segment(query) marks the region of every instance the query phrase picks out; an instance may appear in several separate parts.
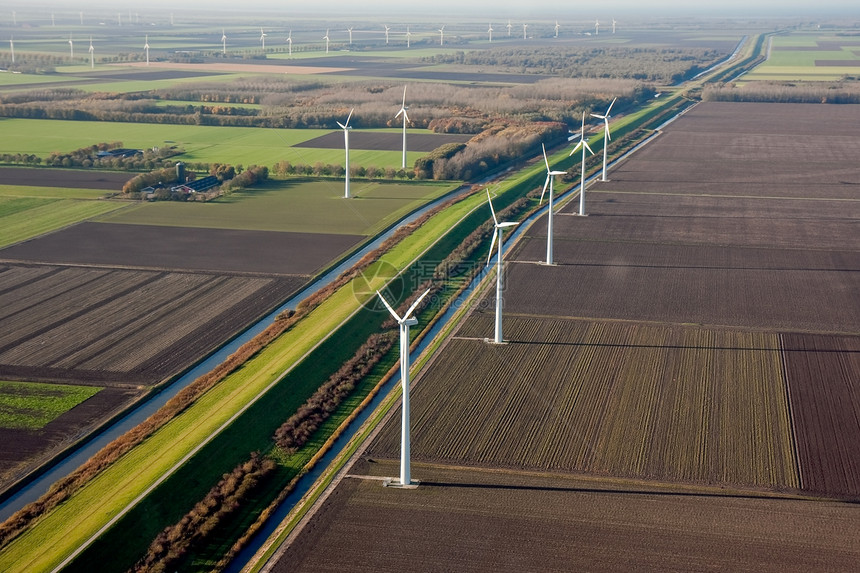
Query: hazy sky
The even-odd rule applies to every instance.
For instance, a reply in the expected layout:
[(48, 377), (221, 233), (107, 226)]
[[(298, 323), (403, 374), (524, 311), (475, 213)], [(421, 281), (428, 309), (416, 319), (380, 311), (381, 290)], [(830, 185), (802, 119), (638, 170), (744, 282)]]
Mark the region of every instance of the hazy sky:
[(651, 0), (637, 2), (629, 0), (605, 0), (591, 3), (548, 0), (430, 0), (429, 2), (409, 0), (315, 0), (311, 2), (298, 2), (294, 0), (251, 0), (240, 2), (233, 0), (185, 0), (178, 2), (167, 0), (148, 0), (143, 3), (130, 0), (36, 0), (4, 0), (6, 10), (13, 10), (18, 2), (23, 10), (32, 10), (36, 4), (50, 10), (81, 10), (88, 6), (102, 6), (117, 10), (150, 10), (157, 6), (177, 10), (210, 9), (253, 10), (273, 9), (282, 14), (292, 12), (325, 17), (350, 13), (387, 12), (401, 14), (416, 12), (442, 16), (453, 16), (460, 12), (474, 15), (486, 13), (488, 18), (499, 19), (515, 16), (539, 18), (551, 14), (563, 14), (568, 17), (589, 17), (596, 14), (622, 14), (626, 11), (640, 15), (652, 13), (662, 15), (669, 13), (689, 14), (705, 12), (719, 15), (752, 14), (778, 16), (790, 16), (798, 14), (813, 15), (820, 13), (860, 14), (860, 2), (853, 0), (729, 0), (702, 2), (687, 0)]

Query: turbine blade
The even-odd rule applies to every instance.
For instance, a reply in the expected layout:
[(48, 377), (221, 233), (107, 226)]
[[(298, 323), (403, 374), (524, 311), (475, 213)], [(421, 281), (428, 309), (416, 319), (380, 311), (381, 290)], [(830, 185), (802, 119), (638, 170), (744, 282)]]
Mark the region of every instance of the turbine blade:
[(517, 226), (520, 222), (503, 222), (498, 225), (499, 228), (505, 228)]
[(401, 322), (402, 320), (381, 294), (377, 289), (377, 293), (380, 299), (391, 314), (398, 322)]
[(340, 128), (345, 130), (346, 128), (347, 127), (343, 124), (339, 122), (335, 122), (340, 126)]
[(431, 289), (428, 288), (409, 308), (405, 314), (403, 318), (404, 320), (408, 319), (420, 303), (429, 293)]
[(583, 140), (584, 148), (585, 149), (587, 149), (590, 153), (594, 154), (594, 152), (593, 151), (585, 140)]
[(405, 108), (403, 110), (405, 120), (408, 122), (412, 121), (409, 118)]
[(402, 108), (406, 109), (405, 108), (405, 103), (407, 86), (404, 86), (403, 98), (402, 103)]
[(611, 140), (611, 136), (608, 119), (606, 120), (605, 121), (605, 128), (606, 132), (607, 140)]
[(539, 204), (542, 204), (543, 198), (546, 191), (550, 182), (552, 176), (549, 172), (548, 174), (544, 184), (542, 193), (541, 194)]
[(582, 144), (583, 140), (580, 140), (577, 144), (572, 150), (569, 155), (570, 156), (577, 152)]
[(544, 144), (542, 143), (543, 158), (544, 158), (548, 174), (551, 171), (550, 167), (546, 153)]
[(614, 98), (606, 112), (605, 115), (608, 117), (611, 110), (613, 106), (617, 99), (617, 98), (618, 97)]
[(400, 115), (405, 113), (405, 109), (403, 108), (401, 108), (397, 113), (395, 116), (395, 118), (398, 118)]
[(496, 226), (498, 226), (498, 222), (492, 203), (489, 192), (488, 188), (486, 191), (487, 192), (488, 200), (491, 211), (492, 217)]
[(345, 125), (344, 129), (348, 126), (352, 115), (354, 111), (354, 108), (352, 108), (345, 123)]
[(494, 230), (490, 248), (488, 253), (487, 266), (488, 266), (492, 257), (493, 251), (498, 234), (498, 228), (497, 226)]
[(592, 113), (591, 116), (599, 119), (604, 119), (605, 121), (606, 117), (604, 116)]

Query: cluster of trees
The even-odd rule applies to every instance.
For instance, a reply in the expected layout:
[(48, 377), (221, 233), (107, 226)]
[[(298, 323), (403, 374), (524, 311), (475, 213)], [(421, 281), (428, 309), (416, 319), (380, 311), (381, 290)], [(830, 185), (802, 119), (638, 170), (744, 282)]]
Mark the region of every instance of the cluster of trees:
[(0, 52), (0, 68), (22, 73), (35, 74), (43, 74), (54, 73), (56, 70), (56, 65), (68, 63), (68, 59), (55, 54), (40, 53), (36, 53), (21, 51), (15, 53), (14, 64), (12, 61), (12, 55), (11, 50), (7, 52)]
[(99, 152), (109, 151), (123, 147), (121, 142), (105, 143), (103, 142), (68, 152), (51, 152), (45, 159), (34, 154), (0, 154), (0, 163), (36, 166), (40, 165), (69, 168), (76, 167), (134, 171), (143, 169), (150, 170), (163, 166), (168, 167), (173, 163), (168, 159), (185, 151), (175, 146), (147, 149), (140, 153), (124, 156), (99, 156)]
[[(343, 177), (345, 173), (344, 166), (339, 164), (324, 164), (320, 161), (314, 164), (294, 163), (283, 160), (275, 163), (270, 172), (279, 177), (285, 177), (294, 175), (303, 176), (332, 177)], [(373, 165), (365, 167), (360, 165), (350, 165), (350, 176), (365, 177), (369, 179), (378, 179), (383, 178), (388, 180), (401, 179), (414, 179), (416, 175), (415, 170), (397, 169), (390, 167), (381, 168)]]
[(221, 187), (223, 191), (232, 191), (253, 186), (268, 179), (269, 173), (268, 167), (264, 166), (251, 165), (246, 169), (237, 171), (236, 175), (222, 183)]
[(254, 453), (248, 461), (240, 464), (218, 482), (201, 501), (178, 522), (162, 531), (152, 542), (146, 554), (133, 568), (133, 572), (163, 573), (174, 570), (194, 547), (209, 536), (220, 524), (231, 516), (243, 503), (276, 469), (276, 463), (270, 459)]
[(144, 188), (164, 184), (177, 183), (177, 172), (175, 168), (168, 168), (166, 167), (149, 172), (139, 174), (133, 177), (123, 185), (122, 192), (127, 194), (138, 193)]
[(498, 68), (510, 72), (537, 74), (551, 74), (571, 78), (577, 77), (594, 78), (622, 78), (665, 83), (670, 82), (675, 83), (693, 76), (712, 65), (728, 54), (723, 51), (705, 48), (650, 48), (545, 46), (541, 47), (505, 47), (486, 50), (462, 51), (425, 57), (427, 62)]
[(709, 85), (704, 88), (702, 95), (703, 101), (791, 103), (815, 103), (856, 104), (860, 103), (860, 83), (844, 81), (835, 83), (812, 82), (793, 83), (789, 82), (751, 82), (741, 87), (731, 83), (727, 84)]
[(312, 435), (335, 411), (341, 403), (392, 347), (396, 338), (393, 332), (372, 334), (350, 359), (322, 385), (314, 393), (286, 422), (277, 429), (274, 435), (275, 443), (288, 454), (292, 454), (302, 447)]

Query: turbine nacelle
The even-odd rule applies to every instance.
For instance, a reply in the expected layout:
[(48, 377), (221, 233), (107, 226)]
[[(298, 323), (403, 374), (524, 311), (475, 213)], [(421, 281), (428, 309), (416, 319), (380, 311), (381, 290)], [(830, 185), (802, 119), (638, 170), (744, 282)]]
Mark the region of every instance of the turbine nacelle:
[(343, 124), (339, 122), (337, 122), (341, 129), (345, 130), (352, 129), (349, 125), (350, 120), (352, 115), (354, 111), (354, 107), (348, 115), (347, 119), (346, 120)]
[(486, 190), (488, 198), (488, 201), (494, 223), (494, 231), (488, 255), (487, 266), (492, 258), (493, 249), (498, 238), (501, 248), (501, 234), (504, 229), (516, 226), (520, 223), (516, 222), (499, 222), (493, 207), (490, 195), (488, 190)]

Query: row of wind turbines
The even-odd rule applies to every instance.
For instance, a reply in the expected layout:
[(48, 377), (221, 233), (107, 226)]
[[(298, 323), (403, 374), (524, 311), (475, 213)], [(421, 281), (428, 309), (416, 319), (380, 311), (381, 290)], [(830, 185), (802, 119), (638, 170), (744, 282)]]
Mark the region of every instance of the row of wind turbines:
[[(409, 328), (419, 323), (412, 314), (429, 292), (429, 288), (400, 316), (378, 290), (377, 295), (399, 326), (402, 401), (401, 410), (401, 452), (399, 481), (389, 480), (385, 482), (387, 486), (403, 488), (417, 488), (418, 482), (411, 479), (410, 383), (410, 341)], [(515, 227), (520, 223), (509, 221), (499, 221), (493, 205), (489, 189), (485, 189), (494, 225), (494, 229), (486, 265), (489, 266), (494, 248), (498, 245), (496, 260), (496, 301), (494, 339), (495, 344), (504, 344), (502, 325), (503, 297), (503, 247), (505, 230)], [(551, 169), (545, 147), (542, 143), (542, 152), (547, 174), (540, 200), (541, 205), (545, 194), (549, 189), (547, 240), (547, 256), (546, 265), (554, 266), (552, 249), (553, 229), (552, 225), (554, 193), (553, 185), (555, 177), (567, 172)], [(585, 137), (585, 113), (583, 112), (580, 140), (568, 155), (571, 156), (578, 151), (582, 151), (582, 167), (580, 187), (580, 216), (585, 216), (585, 175), (584, 166), (587, 152), (593, 153)], [(607, 144), (611, 139), (609, 121), (611, 110), (617, 98), (610, 103), (605, 113), (590, 115), (604, 121), (604, 154), (601, 180), (606, 182), (607, 158)], [(405, 114), (405, 89), (404, 92), (404, 104), (401, 111)]]

